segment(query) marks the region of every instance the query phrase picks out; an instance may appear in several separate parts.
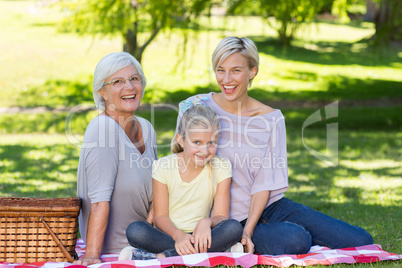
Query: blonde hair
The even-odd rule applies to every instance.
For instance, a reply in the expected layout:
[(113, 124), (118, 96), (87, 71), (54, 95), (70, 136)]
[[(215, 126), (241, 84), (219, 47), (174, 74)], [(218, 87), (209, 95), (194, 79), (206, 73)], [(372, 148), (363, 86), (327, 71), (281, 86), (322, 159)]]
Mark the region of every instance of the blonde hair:
[(114, 52), (116, 53), (111, 53), (102, 58), (97, 65), (94, 72), (93, 85), (93, 96), (95, 104), (97, 108), (103, 111), (105, 110), (105, 101), (99, 91), (103, 86), (106, 79), (120, 70), (130, 65), (133, 65), (141, 76), (142, 78), (141, 82), (143, 91), (143, 97), (146, 85), (146, 78), (143, 71), (141, 64), (130, 54), (126, 52)]
[(243, 37), (243, 38), (236, 37), (230, 36), (232, 37), (227, 37), (221, 40), (215, 49), (212, 55), (212, 63), (213, 69), (216, 73), (216, 69), (231, 55), (235, 53), (238, 53), (243, 56), (247, 58), (250, 70), (251, 69), (256, 66), (257, 70), (255, 75), (249, 82), (249, 87), (250, 87), (255, 76), (257, 75), (259, 67), (259, 56), (257, 48), (254, 42), (247, 38)]
[[(213, 110), (209, 107), (200, 104), (196, 104), (184, 112), (184, 113), (180, 119), (177, 130), (177, 134), (181, 136), (184, 140), (188, 135), (189, 130), (195, 127), (199, 127), (212, 130), (213, 126), (217, 135), (219, 136), (220, 129), (220, 125), (219, 118)], [(171, 149), (172, 153), (179, 153), (183, 151), (182, 147), (177, 140), (174, 136)]]

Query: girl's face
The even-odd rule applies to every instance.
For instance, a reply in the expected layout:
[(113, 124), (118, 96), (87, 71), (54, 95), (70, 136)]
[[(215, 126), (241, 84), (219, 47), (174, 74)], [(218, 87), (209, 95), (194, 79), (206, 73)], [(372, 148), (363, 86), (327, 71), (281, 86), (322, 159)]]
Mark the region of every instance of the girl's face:
[[(185, 161), (186, 165), (193, 165), (194, 168), (204, 167), (212, 157), (216, 155), (218, 136), (215, 127), (207, 128), (199, 128), (195, 127), (190, 129), (187, 134), (187, 136), (183, 139), (180, 135), (176, 134), (176, 139), (183, 149), (183, 157)], [(191, 168), (191, 166), (187, 166)]]
[(216, 71), (216, 79), (225, 99), (229, 101), (238, 101), (247, 96), (247, 92), (249, 81), (256, 75), (257, 71), (257, 67), (250, 68), (246, 57), (238, 53), (234, 53), (227, 58), (221, 65), (217, 66)]
[(137, 70), (132, 64), (120, 70), (106, 79), (105, 82), (106, 83), (114, 81), (115, 82), (104, 86), (100, 91), (101, 95), (105, 100), (106, 107), (106, 111), (110, 114), (117, 115), (132, 115), (136, 110), (139, 107), (142, 97), (143, 90), (141, 82), (138, 78), (139, 74)]

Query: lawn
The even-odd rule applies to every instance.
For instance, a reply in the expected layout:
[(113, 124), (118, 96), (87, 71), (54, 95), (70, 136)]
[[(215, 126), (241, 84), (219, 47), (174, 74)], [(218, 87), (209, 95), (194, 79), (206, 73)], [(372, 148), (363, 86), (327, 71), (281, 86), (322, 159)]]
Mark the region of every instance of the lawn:
[[(253, 84), (250, 95), (280, 109), (286, 117), (290, 190), (286, 194), (289, 198), (335, 217), (363, 227), (373, 235), (375, 243), (381, 244), (386, 251), (402, 253), (402, 133), (402, 51), (390, 50), (386, 53), (376, 53), (364, 39), (372, 35), (374, 31), (373, 24), (358, 22), (340, 24), (328, 21), (304, 25), (293, 47), (283, 48), (274, 40), (275, 32), (260, 19), (253, 17), (204, 18), (202, 30), (191, 35), (186, 56), (178, 63), (181, 32), (173, 31), (160, 34), (145, 52), (143, 65), (148, 81), (143, 106), (137, 114), (150, 120), (156, 130), (159, 157), (169, 154), (169, 143), (173, 135), (177, 114), (176, 103), (190, 95), (217, 90), (210, 66), (210, 56), (219, 39), (228, 35), (248, 36), (255, 41), (260, 51), (260, 71)], [(79, 37), (75, 34), (58, 32), (57, 23), (64, 14), (46, 6), (40, 9), (38, 1), (0, 1), (0, 27), (2, 34), (0, 64), (0, 107), (11, 106), (61, 108), (85, 104), (93, 107), (91, 85), (92, 73), (97, 62), (107, 53), (122, 50), (121, 38), (117, 36), (104, 38)], [(68, 197), (76, 195), (76, 174), (81, 142), (87, 124), (98, 113), (94, 110), (77, 113), (52, 109), (44, 112), (12, 113), (0, 113), (0, 196), (53, 197)], [(305, 146), (326, 154), (327, 131), (325, 126), (330, 123), (339, 123), (337, 166), (330, 167), (309, 153)], [(319, 109), (324, 116), (324, 106), (339, 99), (339, 113), (337, 117), (312, 124), (302, 131), (304, 121)], [(360, 264), (356, 267), (386, 266), (398, 268), (402, 261), (376, 264)], [(349, 267), (347, 264), (334, 267)]]
[[(326, 141), (326, 132), (324, 122), (315, 124), (305, 130), (303, 138), (301, 132), (302, 118), (307, 118), (315, 111), (310, 109), (283, 109), (287, 124), (288, 160), (290, 189), (286, 195), (297, 202), (301, 202), (325, 213), (363, 227), (373, 235), (375, 243), (381, 244), (385, 250), (393, 252), (402, 252), (401, 204), (402, 200), (402, 133), (383, 125), (379, 131), (376, 121), (366, 125), (359, 125), (358, 118), (363, 117), (367, 110), (349, 108), (340, 110), (339, 123), (339, 162), (337, 166), (330, 167), (309, 153), (304, 146), (303, 142), (314, 150), (325, 153)], [(67, 197), (76, 195), (76, 171), (83, 131), (88, 120), (97, 115), (93, 110), (73, 117), (70, 131), (64, 132), (64, 119), (66, 115), (43, 114), (25, 121), (26, 133), (21, 129), (20, 134), (4, 133), (0, 141), (0, 196)], [(138, 114), (152, 122), (158, 135), (158, 153), (160, 157), (169, 153), (169, 143), (173, 134), (177, 114), (176, 110), (157, 109), (153, 112), (143, 109)], [(402, 110), (383, 109), (384, 116), (400, 113)], [(8, 119), (0, 121), (0, 126), (4, 126), (4, 122), (9, 122), (15, 116), (9, 115)], [(396, 267), (394, 262), (386, 264), (389, 267)], [(347, 116), (352, 112), (356, 117)], [(4, 114), (0, 119), (6, 119)], [(368, 265), (358, 265), (364, 268)]]

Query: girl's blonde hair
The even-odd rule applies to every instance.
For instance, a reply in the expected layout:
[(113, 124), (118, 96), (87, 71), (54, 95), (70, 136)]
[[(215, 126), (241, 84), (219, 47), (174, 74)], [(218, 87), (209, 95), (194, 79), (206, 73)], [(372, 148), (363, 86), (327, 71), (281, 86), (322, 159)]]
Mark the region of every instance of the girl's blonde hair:
[[(216, 133), (218, 137), (220, 130), (220, 125), (219, 118), (213, 110), (209, 107), (200, 104), (196, 104), (184, 112), (181, 118), (177, 128), (177, 134), (181, 136), (184, 140), (188, 135), (189, 130), (195, 127), (203, 128), (212, 130), (213, 126)], [(177, 140), (174, 136), (171, 149), (172, 153), (179, 153), (183, 151), (182, 147)]]
[(212, 55), (212, 63), (213, 69), (216, 73), (217, 68), (231, 55), (235, 53), (238, 53), (247, 58), (250, 70), (255, 67), (257, 68), (257, 72), (253, 78), (249, 82), (249, 87), (250, 87), (255, 76), (257, 75), (259, 67), (259, 56), (257, 48), (254, 42), (246, 37), (241, 38), (232, 36), (231, 37), (227, 37), (221, 40), (215, 49)]

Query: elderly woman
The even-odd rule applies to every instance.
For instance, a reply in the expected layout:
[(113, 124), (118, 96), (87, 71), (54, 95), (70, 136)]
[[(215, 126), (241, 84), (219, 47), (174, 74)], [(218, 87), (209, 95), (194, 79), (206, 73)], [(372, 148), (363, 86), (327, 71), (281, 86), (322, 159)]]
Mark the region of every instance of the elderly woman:
[[(200, 95), (196, 98), (205, 100), (205, 104), (213, 109), (220, 118), (221, 127), (222, 131), (218, 141), (217, 156), (227, 158), (231, 161), (233, 169), (232, 174), (230, 218), (240, 221), (244, 227), (241, 241), (247, 252), (272, 255), (289, 254), (300, 254), (307, 253), (312, 245), (319, 245), (335, 248), (353, 247), (374, 243), (371, 235), (365, 230), (319, 212), (301, 204), (296, 203), (284, 197), (288, 187), (288, 174), (285, 125), (284, 118), (280, 110), (272, 108), (248, 96), (248, 89), (259, 70), (259, 58), (258, 51), (253, 41), (247, 38), (225, 37), (218, 45), (212, 55), (212, 64), (215, 72), (216, 80), (221, 92)], [(196, 96), (189, 99), (194, 100)]]
[(146, 84), (146, 80), (140, 63), (128, 53), (124, 52), (107, 54), (98, 64), (94, 72), (93, 94), (96, 107), (103, 112), (90, 122), (85, 133), (79, 161), (77, 180), (77, 194), (83, 200), (82, 212), (79, 219), (80, 231), (82, 237), (86, 243), (86, 253), (84, 258), (75, 262), (77, 264), (88, 265), (100, 262), (100, 253), (118, 253), (125, 247), (129, 245), (126, 238), (125, 231), (128, 225), (134, 221), (152, 221), (151, 217), (147, 219), (152, 198), (152, 182), (151, 173), (152, 163), (157, 157), (155, 132), (150, 122), (134, 115), (141, 102)]

